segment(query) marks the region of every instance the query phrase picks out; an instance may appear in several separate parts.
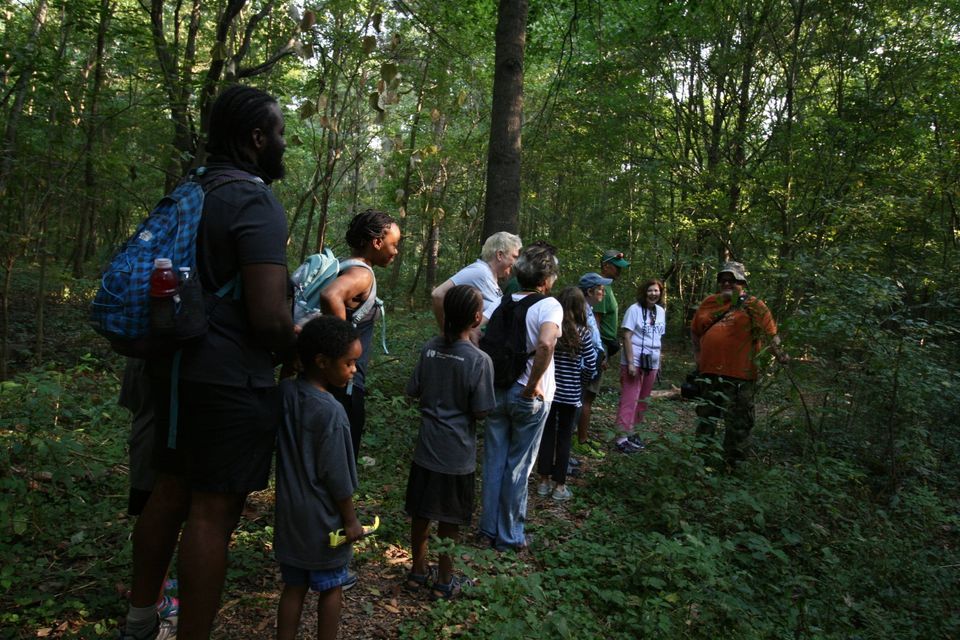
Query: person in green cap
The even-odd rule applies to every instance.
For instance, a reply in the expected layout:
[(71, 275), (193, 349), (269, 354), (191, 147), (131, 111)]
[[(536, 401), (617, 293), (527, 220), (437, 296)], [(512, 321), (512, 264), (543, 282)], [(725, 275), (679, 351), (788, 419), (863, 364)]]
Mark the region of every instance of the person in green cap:
[[(606, 360), (601, 367), (605, 369), (607, 364), (618, 352), (620, 348), (618, 337), (619, 329), (619, 308), (612, 286), (605, 286), (605, 294), (593, 307), (593, 312), (596, 318), (604, 348)], [(590, 385), (585, 386), (582, 401), (583, 405), (578, 421), (578, 442), (574, 448), (579, 454), (602, 458), (602, 452), (588, 440), (588, 430), (591, 414), (592, 404), (599, 390), (599, 378)], [(619, 278), (622, 270), (631, 264), (625, 259), (623, 252), (615, 249), (609, 249), (602, 254), (599, 276), (614, 281)]]
[[(620, 347), (618, 337), (619, 328), (618, 305), (613, 289), (608, 286), (605, 297), (593, 309), (599, 324), (601, 336), (608, 358), (618, 353)], [(613, 249), (604, 252), (601, 262), (600, 276), (616, 281), (619, 277), (623, 269), (629, 266), (630, 262), (625, 259), (623, 252)]]

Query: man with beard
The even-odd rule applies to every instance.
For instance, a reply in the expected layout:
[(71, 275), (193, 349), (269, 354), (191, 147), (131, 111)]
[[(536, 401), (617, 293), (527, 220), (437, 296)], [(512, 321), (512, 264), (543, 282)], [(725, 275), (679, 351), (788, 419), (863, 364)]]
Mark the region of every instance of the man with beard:
[[(266, 488), (279, 415), (273, 370), (275, 354), (287, 354), (296, 343), (289, 302), (286, 252), (287, 226), (284, 210), (267, 185), (283, 176), (284, 121), (277, 101), (266, 93), (249, 87), (233, 86), (224, 91), (213, 105), (207, 150), (210, 154), (206, 172), (197, 176), (207, 191), (197, 239), (197, 273), (207, 301), (209, 328), (206, 334), (182, 350), (178, 385), (172, 390), (170, 358), (153, 358), (147, 364), (156, 396), (157, 433), (153, 463), (160, 474), (133, 533), (134, 570), (129, 612), (122, 638), (135, 640), (176, 637), (185, 640), (210, 637), (225, 577), (228, 544), (249, 492)], [(178, 566), (180, 613), (178, 622), (158, 619), (154, 603), (179, 538)]]
[(789, 355), (782, 350), (776, 324), (769, 310), (761, 300), (746, 293), (747, 280), (744, 265), (738, 262), (726, 262), (717, 275), (718, 293), (709, 296), (699, 305), (691, 324), (691, 334), (696, 362), (703, 391), (702, 402), (697, 408), (697, 433), (701, 436), (713, 436), (721, 419), (725, 422), (723, 449), (726, 463), (732, 466), (746, 457), (749, 437), (754, 425), (754, 399), (757, 375), (756, 360), (761, 350), (761, 338), (770, 338), (770, 349), (781, 364), (789, 362)]

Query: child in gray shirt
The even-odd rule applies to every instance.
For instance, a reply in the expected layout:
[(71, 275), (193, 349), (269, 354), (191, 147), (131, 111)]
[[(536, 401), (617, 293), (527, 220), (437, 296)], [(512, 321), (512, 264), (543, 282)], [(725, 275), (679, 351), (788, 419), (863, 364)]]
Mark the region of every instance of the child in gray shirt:
[(332, 388), (344, 387), (353, 376), (362, 349), (352, 324), (332, 316), (320, 316), (305, 325), (298, 338), (297, 349), (304, 371), (300, 377), (282, 382), (283, 421), (278, 434), (276, 481), (276, 514), (274, 548), (284, 584), (278, 607), (277, 640), (293, 640), (296, 636), (304, 599), (309, 588), (318, 593), (318, 638), (336, 638), (340, 615), (342, 586), (349, 581), (347, 566), (352, 555), (351, 544), (331, 548), (329, 533), (343, 528), (349, 544), (360, 538), (363, 533), (351, 501), (358, 484), (351, 439), (350, 425), (343, 407), (328, 391)]
[(489, 356), (470, 342), (471, 331), (482, 321), (483, 298), (477, 289), (468, 285), (456, 285), (448, 290), (443, 299), (444, 323), (443, 336), (433, 338), (424, 346), (406, 390), (409, 395), (419, 398), (421, 423), (406, 493), (406, 510), (412, 519), (411, 529), (413, 564), (405, 585), (410, 591), (429, 585), (433, 599), (455, 597), (468, 581), (453, 574), (452, 558), (447, 554), (440, 554), (439, 576), (426, 564), (427, 544), (431, 521), (438, 521), (438, 537), (458, 541), (460, 525), (470, 525), (473, 511), (476, 459), (476, 420), (495, 407), (492, 363)]

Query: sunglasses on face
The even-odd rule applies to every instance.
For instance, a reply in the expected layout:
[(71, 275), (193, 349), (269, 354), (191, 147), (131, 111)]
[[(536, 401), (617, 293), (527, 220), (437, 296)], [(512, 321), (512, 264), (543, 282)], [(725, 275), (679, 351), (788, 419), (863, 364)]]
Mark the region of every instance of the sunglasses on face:
[(717, 279), (718, 284), (732, 284), (736, 283), (736, 280), (732, 278), (718, 278), (718, 281)]

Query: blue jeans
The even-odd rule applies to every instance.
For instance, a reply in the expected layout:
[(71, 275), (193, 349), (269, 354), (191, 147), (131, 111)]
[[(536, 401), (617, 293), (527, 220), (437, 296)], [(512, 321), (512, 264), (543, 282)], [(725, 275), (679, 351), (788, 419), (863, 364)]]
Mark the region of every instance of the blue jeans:
[(480, 532), (491, 539), (497, 549), (513, 548), (525, 545), (524, 526), (527, 505), (528, 479), (535, 463), (550, 404), (538, 398), (531, 400), (521, 397), (522, 386), (516, 383), (510, 389), (496, 389), (496, 409), (487, 417), (485, 427), (482, 508)]

